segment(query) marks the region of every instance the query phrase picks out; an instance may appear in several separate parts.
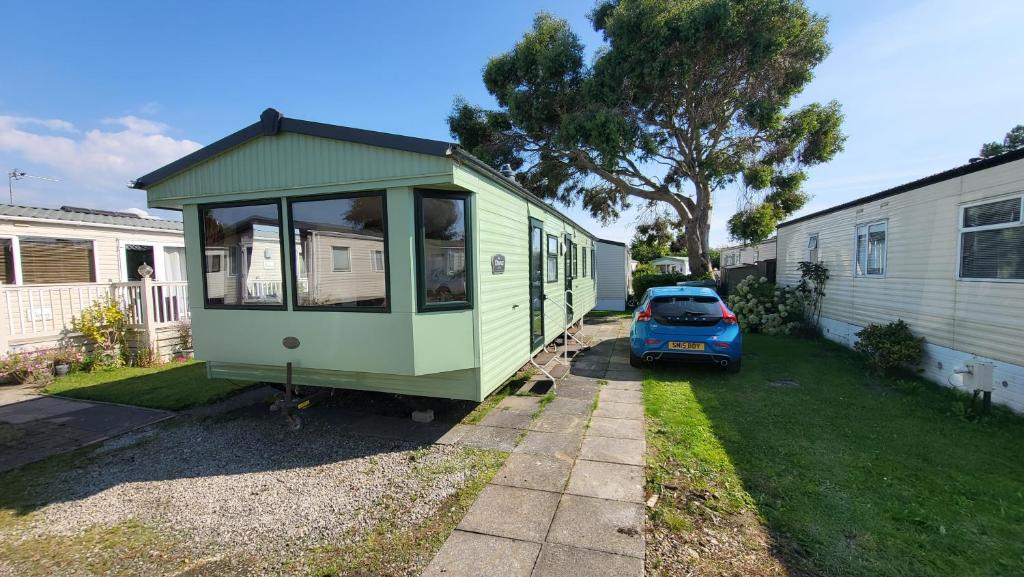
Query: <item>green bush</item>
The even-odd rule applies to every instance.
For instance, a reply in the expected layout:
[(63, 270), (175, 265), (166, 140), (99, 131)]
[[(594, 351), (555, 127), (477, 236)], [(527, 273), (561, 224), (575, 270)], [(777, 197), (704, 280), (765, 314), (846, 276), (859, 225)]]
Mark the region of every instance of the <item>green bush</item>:
[(702, 275), (689, 275), (678, 273), (644, 274), (638, 274), (638, 271), (634, 271), (632, 279), (633, 294), (639, 299), (643, 296), (647, 289), (655, 287), (675, 286), (679, 282), (702, 280), (714, 280), (713, 274), (709, 273)]
[(889, 373), (903, 367), (917, 368), (920, 364), (923, 353), (924, 338), (914, 336), (909, 327), (901, 318), (893, 322), (883, 325), (871, 324), (855, 334), (860, 339), (854, 346), (855, 350), (865, 355), (869, 363), (877, 370), (884, 373)]
[(803, 299), (798, 290), (787, 287), (779, 287), (769, 282), (767, 278), (752, 275), (739, 282), (728, 298), (729, 307), (737, 316), (742, 330), (749, 332), (771, 334), (789, 334), (799, 327), (803, 318)]

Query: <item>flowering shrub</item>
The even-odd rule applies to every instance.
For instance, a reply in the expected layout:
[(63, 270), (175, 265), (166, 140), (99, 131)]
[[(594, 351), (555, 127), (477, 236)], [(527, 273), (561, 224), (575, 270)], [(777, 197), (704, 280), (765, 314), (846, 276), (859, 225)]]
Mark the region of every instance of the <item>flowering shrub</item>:
[(767, 278), (750, 276), (737, 284), (728, 300), (730, 308), (737, 316), (743, 330), (750, 332), (760, 332), (773, 335), (790, 333), (800, 326), (803, 316), (803, 299), (797, 290), (787, 287), (778, 287), (768, 282)]
[(26, 382), (44, 384), (52, 380), (52, 372), (53, 360), (47, 351), (29, 351), (27, 352), (12, 352), (0, 361), (0, 374), (4, 379), (22, 383)]
[(110, 296), (82, 309), (80, 316), (72, 318), (71, 324), (73, 329), (83, 335), (93, 346), (92, 354), (83, 363), (91, 370), (99, 368), (112, 368), (122, 366), (125, 361), (127, 335), (131, 330), (127, 316), (117, 301)]

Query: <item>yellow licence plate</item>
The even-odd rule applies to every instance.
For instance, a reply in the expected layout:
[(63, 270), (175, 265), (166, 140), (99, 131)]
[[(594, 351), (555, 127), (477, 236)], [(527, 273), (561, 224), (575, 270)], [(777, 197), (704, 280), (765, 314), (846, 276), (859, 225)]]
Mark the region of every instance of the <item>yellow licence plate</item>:
[(704, 351), (704, 343), (692, 342), (682, 342), (670, 341), (667, 348), (675, 350), (683, 350)]

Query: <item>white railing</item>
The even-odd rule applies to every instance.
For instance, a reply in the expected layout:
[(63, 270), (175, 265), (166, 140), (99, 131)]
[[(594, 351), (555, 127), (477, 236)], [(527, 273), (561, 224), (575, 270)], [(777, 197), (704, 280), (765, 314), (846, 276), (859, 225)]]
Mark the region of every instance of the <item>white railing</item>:
[[(72, 318), (80, 316), (82, 310), (105, 297), (112, 296), (121, 304), (127, 314), (130, 324), (138, 328), (153, 328), (189, 319), (187, 283), (182, 281), (160, 282), (147, 280), (145, 284), (141, 281), (110, 283), (77, 283), (73, 284), (0, 287), (0, 303), (4, 307), (0, 317), (0, 326), (5, 330), (7, 338), (21, 338), (58, 336), (70, 331)], [(143, 302), (143, 293), (146, 292), (147, 301)]]

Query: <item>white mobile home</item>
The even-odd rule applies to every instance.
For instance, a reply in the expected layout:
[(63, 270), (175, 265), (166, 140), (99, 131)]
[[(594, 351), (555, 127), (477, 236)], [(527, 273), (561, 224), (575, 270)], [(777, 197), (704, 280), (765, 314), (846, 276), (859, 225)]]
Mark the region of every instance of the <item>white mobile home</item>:
[(660, 273), (672, 273), (689, 274), (690, 271), (688, 258), (679, 256), (662, 256), (651, 261), (650, 264)]
[(631, 271), (629, 255), (625, 243), (600, 239), (595, 242), (596, 254), (596, 289), (597, 293), (596, 308), (602, 310), (624, 311), (630, 287)]
[(1024, 412), (1024, 280), (1024, 149), (969, 164), (781, 224), (778, 230), (778, 284), (794, 286), (800, 281), (799, 261), (822, 261), (831, 272), (822, 309), (822, 327), (827, 337), (851, 346), (856, 339), (855, 333), (868, 324), (904, 319), (915, 333), (926, 338), (924, 374), (937, 383), (959, 385), (953, 369), (973, 360), (994, 363), (992, 399)]

